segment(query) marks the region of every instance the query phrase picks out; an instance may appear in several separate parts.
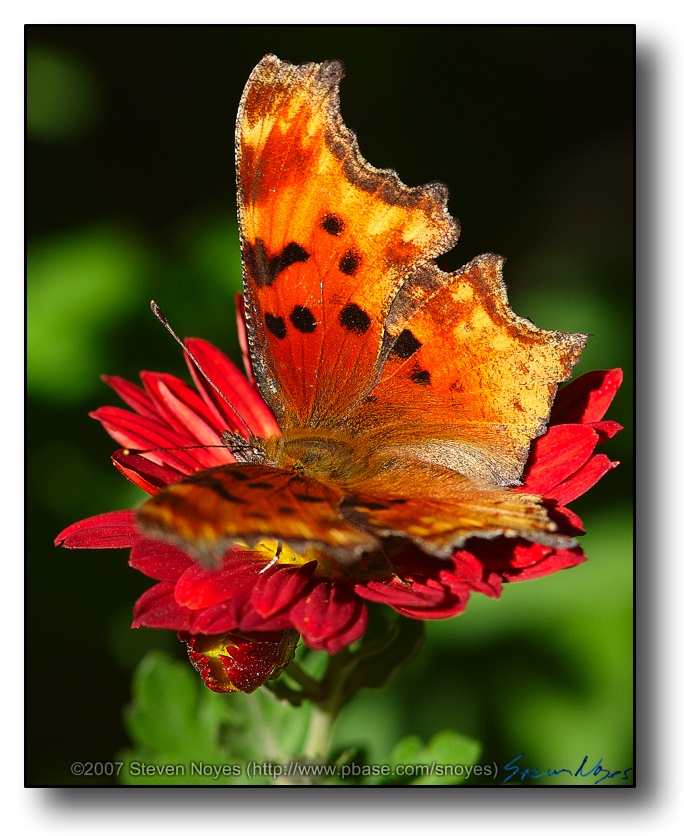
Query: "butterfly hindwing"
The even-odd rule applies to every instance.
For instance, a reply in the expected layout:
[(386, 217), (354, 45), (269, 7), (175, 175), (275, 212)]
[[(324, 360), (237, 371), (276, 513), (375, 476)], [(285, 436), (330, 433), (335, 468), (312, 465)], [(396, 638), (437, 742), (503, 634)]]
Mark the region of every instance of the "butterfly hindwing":
[(500, 485), (515, 484), (520, 480), (531, 440), (543, 432), (558, 383), (568, 377), (585, 344), (586, 336), (540, 329), (510, 311), (501, 274), (503, 258), (485, 254), (453, 274), (444, 273), (434, 264), (426, 265), (407, 281), (392, 305), (385, 326), (385, 339), (378, 378), (352, 418), (379, 444), (404, 449), (408, 454), (452, 469), (478, 480)]

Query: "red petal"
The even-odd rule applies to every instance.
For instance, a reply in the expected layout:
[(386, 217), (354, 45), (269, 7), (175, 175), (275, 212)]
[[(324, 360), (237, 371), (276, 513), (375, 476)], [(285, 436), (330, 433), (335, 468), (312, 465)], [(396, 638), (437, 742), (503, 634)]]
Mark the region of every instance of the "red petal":
[[(151, 398), (157, 406), (158, 412), (170, 426), (181, 432), (187, 433), (199, 444), (216, 446), (218, 452), (227, 450), (220, 444), (220, 433), (225, 428), (194, 389), (171, 375), (146, 372), (141, 372), (143, 383)], [(215, 464), (226, 463), (226, 457), (218, 459)], [(233, 461), (232, 455), (228, 460)]]
[(389, 605), (397, 612), (408, 617), (422, 619), (443, 618), (458, 614), (465, 608), (469, 595), (468, 585), (456, 579), (451, 590), (435, 580), (428, 578), (426, 583), (414, 581), (404, 586), (397, 578), (388, 583), (370, 581), (363, 585), (358, 584), (355, 589), (357, 595), (368, 600)]
[(393, 607), (398, 613), (411, 618), (424, 620), (448, 618), (460, 614), (466, 607), (470, 595), (466, 591), (462, 597), (450, 596), (445, 598), (439, 605), (430, 607), (419, 607), (415, 608), (407, 607)]
[(185, 571), (194, 565), (194, 561), (178, 547), (164, 541), (142, 538), (133, 546), (129, 559), (129, 565), (147, 576), (156, 580), (174, 582), (178, 580)]
[(168, 485), (178, 481), (183, 478), (184, 474), (168, 466), (160, 466), (140, 455), (128, 453), (123, 450), (119, 450), (112, 454), (112, 459), (115, 466), (128, 480), (152, 496)]
[[(186, 344), (193, 354), (200, 366), (217, 388), (233, 406), (235, 411), (218, 394), (197, 371), (193, 364), (187, 359), (192, 377), (205, 402), (214, 409), (226, 424), (226, 429), (245, 431), (245, 423), (254, 434), (265, 437), (281, 433), (272, 413), (258, 392), (254, 389), (235, 365), (221, 352), (209, 342), (199, 339), (187, 339)], [(236, 410), (243, 420), (235, 416)]]
[(252, 587), (247, 586), (237, 590), (233, 596), (228, 600), (195, 612), (193, 619), (193, 631), (202, 633), (211, 634), (225, 632), (237, 629), (247, 632), (254, 631), (280, 631), (291, 628), (291, 623), (287, 614), (278, 615), (272, 618), (266, 618), (255, 612), (252, 606)]
[(439, 576), (440, 583), (446, 586), (454, 592), (459, 592), (464, 583), (470, 591), (479, 592), (493, 598), (499, 598), (502, 590), (500, 578), (495, 574), (486, 570), (476, 556), (464, 550), (459, 550), (451, 559), (451, 568), (440, 571)]
[(237, 592), (245, 588), (252, 588), (265, 564), (263, 555), (241, 549), (234, 549), (227, 552), (221, 570), (208, 570), (198, 564), (191, 565), (177, 582), (175, 595), (178, 602), (191, 609), (202, 609), (227, 600)]
[(174, 583), (161, 582), (147, 590), (137, 601), (134, 608), (134, 620), (132, 624), (132, 628), (147, 627), (160, 629), (183, 630), (189, 631), (191, 626), (191, 612), (177, 603), (173, 595)]
[(73, 549), (79, 548), (88, 549), (121, 548), (129, 548), (135, 545), (141, 537), (135, 521), (135, 511), (129, 510), (108, 512), (88, 518), (73, 524), (62, 531), (55, 540), (55, 545)]
[(585, 374), (559, 390), (552, 408), (550, 418), (550, 424), (587, 423), (598, 422), (603, 418), (623, 380), (622, 370), (620, 368), (606, 371), (593, 371)]
[(364, 618), (365, 607), (347, 584), (321, 580), (313, 587), (308, 594), (297, 602), (290, 611), (290, 618), (293, 625), (301, 634), (304, 640), (310, 648), (336, 652), (329, 649), (338, 645), (334, 638), (349, 634), (355, 623)]
[(523, 485), (519, 490), (544, 496), (553, 488), (566, 479), (586, 463), (598, 442), (598, 437), (595, 431), (589, 427), (577, 424), (551, 426), (547, 433), (533, 442), (526, 469), (527, 471)]
[(532, 544), (517, 542), (515, 544), (510, 563), (511, 567), (516, 569), (527, 568), (535, 565), (542, 561), (554, 552), (554, 548), (537, 543)]
[(364, 584), (358, 584), (355, 588), (356, 594), (363, 598), (374, 602), (387, 604), (395, 608), (418, 607), (422, 608), (435, 607), (442, 605), (449, 594), (447, 590), (439, 585), (427, 585), (414, 581), (408, 585), (404, 585), (397, 579), (393, 579), (389, 584), (378, 581), (369, 581)]
[(614, 421), (600, 421), (586, 424), (596, 431), (599, 437), (599, 443), (602, 443), (616, 435), (620, 431), (623, 429), (622, 425)]
[(102, 380), (114, 390), (124, 402), (134, 409), (139, 414), (157, 420), (157, 411), (149, 397), (142, 388), (122, 378), (113, 376), (107, 376), (103, 375)]
[(165, 425), (120, 408), (104, 406), (91, 413), (90, 416), (101, 422), (108, 434), (124, 447), (147, 451), (148, 457), (160, 465), (170, 465), (186, 475), (211, 466), (214, 460), (201, 447), (187, 452), (180, 448), (194, 445), (194, 439), (188, 435), (179, 433)]
[(603, 454), (596, 454), (590, 460), (571, 477), (547, 493), (547, 497), (555, 499), (560, 505), (564, 505), (582, 495), (594, 485), (610, 470), (617, 466), (618, 462), (613, 462)]
[(251, 603), (255, 611), (265, 618), (273, 616), (292, 606), (299, 599), (304, 595), (311, 583), (311, 579), (317, 565), (315, 560), (298, 567), (278, 567), (260, 575), (252, 591), (251, 598)]
[(524, 566), (518, 570), (514, 569), (503, 571), (502, 575), (507, 581), (512, 582), (527, 580), (544, 576), (578, 565), (586, 561), (586, 558), (579, 547), (572, 550), (555, 550), (544, 556), (537, 562)]
[(569, 508), (564, 506), (557, 506), (549, 509), (551, 518), (559, 525), (559, 531), (572, 536), (579, 536), (585, 533), (582, 520), (576, 513)]
[(366, 631), (368, 615), (366, 606), (362, 602), (358, 601), (357, 610), (350, 619), (347, 627), (340, 632), (322, 641), (317, 649), (319, 649), (331, 654), (337, 653), (345, 647), (361, 638)]
[(486, 566), (508, 581), (519, 581), (551, 574), (562, 569), (582, 563), (585, 559), (579, 547), (569, 550), (557, 550), (537, 543), (531, 544), (521, 540), (506, 540), (502, 537), (500, 541), (491, 541), (488, 548), (478, 549), (478, 556)]
[(228, 632), (239, 628), (238, 620), (233, 608), (226, 603), (222, 603), (202, 610), (193, 611), (192, 620), (193, 632), (210, 635)]

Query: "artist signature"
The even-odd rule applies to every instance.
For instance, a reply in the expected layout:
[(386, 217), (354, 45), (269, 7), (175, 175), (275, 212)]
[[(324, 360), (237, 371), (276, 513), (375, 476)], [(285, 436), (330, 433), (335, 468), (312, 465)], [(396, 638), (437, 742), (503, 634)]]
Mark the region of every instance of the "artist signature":
[(594, 778), (592, 784), (599, 784), (606, 780), (617, 778), (622, 781), (630, 781), (633, 767), (612, 771), (603, 766), (601, 756), (592, 767), (587, 766), (590, 757), (586, 754), (579, 767), (573, 770), (568, 768), (553, 769), (549, 768), (543, 771), (536, 767), (523, 768), (519, 762), (525, 753), (521, 753), (507, 763), (504, 768), (507, 774), (503, 781), (504, 784), (514, 778), (521, 782), (527, 779), (537, 779), (545, 777), (551, 777), (565, 773), (573, 777)]

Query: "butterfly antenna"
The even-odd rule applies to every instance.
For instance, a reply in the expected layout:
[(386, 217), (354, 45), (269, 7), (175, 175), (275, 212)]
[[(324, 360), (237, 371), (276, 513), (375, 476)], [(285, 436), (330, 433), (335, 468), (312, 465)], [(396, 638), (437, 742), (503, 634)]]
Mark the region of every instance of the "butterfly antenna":
[(200, 444), (196, 445), (190, 445), (174, 447), (162, 447), (146, 449), (128, 448), (121, 448), (124, 455), (142, 455), (150, 453), (165, 452), (174, 452), (199, 449), (205, 450), (215, 448), (223, 449), (227, 448), (225, 444)]
[(242, 424), (250, 438), (255, 438), (254, 434), (238, 410), (218, 387), (210, 378), (192, 352), (177, 335), (172, 328), (156, 302), (153, 299), (149, 304), (154, 315), (167, 330), (180, 346), (190, 359), (198, 371), (211, 387), (227, 405), (233, 412)]

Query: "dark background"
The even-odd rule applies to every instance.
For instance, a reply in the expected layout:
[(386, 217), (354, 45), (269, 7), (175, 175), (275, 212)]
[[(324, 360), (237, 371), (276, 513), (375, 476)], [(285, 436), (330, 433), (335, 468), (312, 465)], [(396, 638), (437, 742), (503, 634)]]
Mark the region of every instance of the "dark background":
[(128, 742), (122, 721), (132, 670), (148, 648), (162, 648), (183, 659), (183, 648), (170, 633), (129, 630), (133, 602), (150, 584), (127, 566), (125, 551), (58, 552), (51, 541), (70, 522), (108, 510), (135, 506), (143, 497), (114, 472), (108, 457), (117, 446), (86, 413), (117, 398), (98, 380), (101, 372), (135, 379), (143, 367), (188, 377), (180, 352), (149, 313), (148, 299), (156, 298), (180, 335), (205, 337), (231, 353), (236, 351), (233, 293), (241, 287), (234, 192), (234, 120), (242, 88), (254, 64), (268, 51), (294, 62), (340, 58), (348, 68), (341, 95), (343, 120), (358, 134), (361, 152), (376, 167), (394, 167), (409, 186), (440, 179), (450, 186), (450, 212), (461, 220), (462, 236), (447, 262), (455, 269), (486, 250), (506, 255), (505, 273), (512, 309), (541, 326), (593, 334), (578, 371), (623, 366), (627, 380), (609, 415), (627, 428), (604, 449), (622, 465), (573, 506), (586, 520), (588, 563), (561, 575), (506, 588), (501, 601), (473, 600), (463, 617), (429, 625), (429, 641), (420, 656), (387, 693), (363, 693), (339, 724), (339, 745), (365, 741), (371, 762), (381, 762), (399, 736), (415, 732), (426, 739), (445, 726), (484, 741), (483, 761), (506, 761), (523, 750), (543, 768), (581, 762), (584, 753), (620, 769), (631, 765), (631, 561), (632, 211), (634, 27), (624, 26), (444, 26), (28, 26), (26, 196), (28, 327), (26, 602), (27, 784), (69, 784), (71, 761), (110, 761)]

